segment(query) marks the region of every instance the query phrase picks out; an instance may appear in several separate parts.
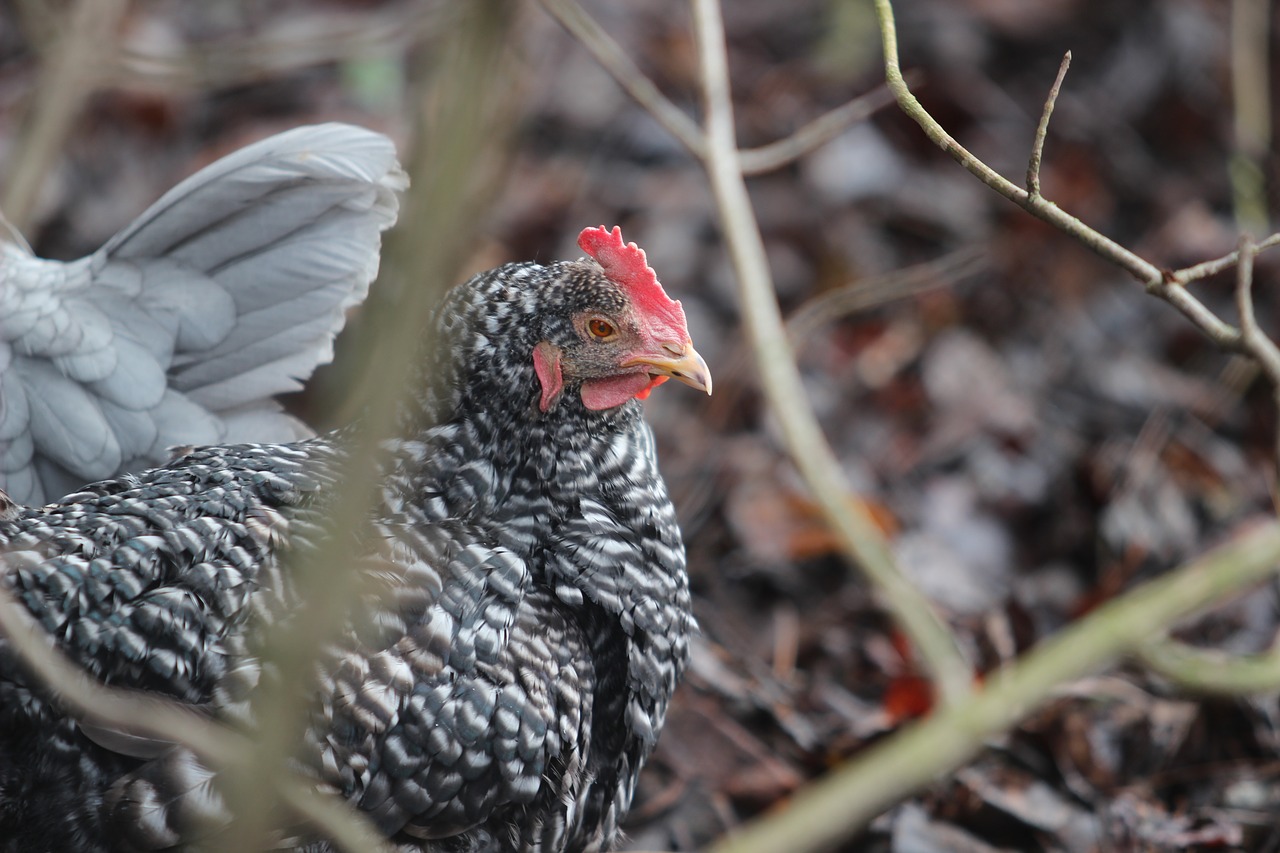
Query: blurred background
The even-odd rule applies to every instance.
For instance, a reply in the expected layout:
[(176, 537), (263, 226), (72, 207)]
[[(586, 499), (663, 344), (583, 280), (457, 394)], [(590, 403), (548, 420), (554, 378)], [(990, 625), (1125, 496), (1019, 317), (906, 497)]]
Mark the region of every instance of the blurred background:
[[(712, 399), (668, 386), (646, 403), (685, 534), (702, 637), (631, 816), (633, 849), (694, 849), (765, 809), (932, 706), (909, 647), (844, 560), (780, 447), (739, 324), (739, 298), (701, 166), (535, 2), (487, 2), (503, 61), (459, 81), (459, 4), (395, 0), (0, 0), (0, 207), (42, 256), (66, 259), (88, 254), (183, 176), (246, 143), (296, 125), (342, 119), (391, 134), (416, 180), (400, 229), (389, 238), (382, 277), (339, 341), (337, 356), (289, 406), (319, 429), (343, 423), (355, 410), (362, 351), (409, 288), (440, 288), (504, 261), (573, 258), (582, 227), (614, 223), (644, 248), (670, 295), (683, 301), (695, 342), (716, 376)], [(988, 190), (938, 150), (896, 108), (885, 108), (795, 164), (749, 180), (781, 306), (802, 325), (798, 351), (808, 394), (849, 477), (889, 534), (909, 575), (938, 606), (984, 671), (1000, 665), (1077, 616), (1272, 513), (1275, 413), (1267, 387), (1131, 279)], [(897, 7), (902, 62), (922, 102), (957, 139), (1019, 184), (1045, 97), (1065, 50), (1074, 55), (1050, 130), (1041, 179), (1045, 196), (1160, 267), (1176, 268), (1231, 252), (1241, 224), (1263, 231), (1274, 203), (1268, 56), (1275, 26), (1258, 0), (912, 0)], [(1077, 683), (962, 771), (882, 816), (848, 848), (892, 851), (1280, 849), (1280, 708), (1274, 699), (1188, 698), (1135, 666)], [(733, 0), (725, 6), (740, 145), (764, 145), (881, 83), (879, 36), (868, 0)], [(663, 92), (695, 118), (699, 111), (697, 59), (687, 4), (670, 0), (589, 1), (583, 4)], [(1186, 627), (1178, 636), (1238, 653), (1265, 650), (1277, 633), (1276, 593), (1269, 586)], [(1276, 261), (1262, 256), (1255, 290), (1262, 325), (1274, 328)], [(450, 147), (457, 98), (477, 109), (480, 132)], [(1230, 275), (1196, 286), (1209, 306), (1232, 318)], [(1245, 58), (1259, 73), (1232, 89), (1232, 62)], [(424, 265), (414, 253), (425, 242), (448, 255)]]

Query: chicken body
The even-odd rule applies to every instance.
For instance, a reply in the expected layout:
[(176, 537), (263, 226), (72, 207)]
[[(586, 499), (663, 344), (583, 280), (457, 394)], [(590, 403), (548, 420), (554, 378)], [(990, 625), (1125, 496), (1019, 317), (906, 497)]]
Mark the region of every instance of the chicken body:
[[(364, 597), (321, 660), (298, 764), (368, 814), (387, 836), (407, 848), (440, 851), (592, 851), (611, 847), (687, 659), (692, 620), (681, 539), (637, 398), (669, 375), (710, 391), (710, 380), (679, 315), (626, 277), (638, 258), (583, 243), (599, 261), (501, 267), (456, 288), (436, 315), (437, 342), (421, 369), (430, 381), (404, 403), (403, 423), (424, 424), (385, 446), (378, 497), (360, 537), (367, 553), (352, 570), (366, 573), (378, 595)], [(234, 725), (252, 729), (254, 687), (270, 676), (258, 657), (266, 631), (297, 609), (293, 572), (307, 572), (306, 548), (320, 539), (345, 454), (340, 434), (290, 444), (202, 447), (159, 469), (100, 483), (0, 525), (0, 582), (31, 611), (66, 654), (106, 683), (172, 695)], [(181, 746), (149, 743), (72, 720), (31, 681), (0, 637), (0, 849), (109, 851), (177, 848), (217, 836), (231, 819), (211, 773)], [(280, 828), (287, 847), (324, 851), (325, 841), (296, 826)]]

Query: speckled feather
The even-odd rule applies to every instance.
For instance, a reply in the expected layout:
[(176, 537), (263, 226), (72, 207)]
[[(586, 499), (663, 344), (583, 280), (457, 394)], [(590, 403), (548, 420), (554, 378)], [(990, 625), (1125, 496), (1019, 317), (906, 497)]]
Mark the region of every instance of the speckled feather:
[[(456, 287), (437, 314), (438, 345), (419, 364), (424, 383), (401, 409), (405, 438), (387, 443), (379, 500), (365, 533), (373, 551), (356, 567), (377, 578), (376, 605), (364, 604), (322, 659), (300, 762), (326, 787), (339, 791), (404, 848), (444, 851), (590, 851), (610, 849), (687, 658), (692, 619), (680, 536), (638, 402), (593, 412), (582, 404), (571, 377), (558, 404), (542, 412), (531, 354), (538, 341), (567, 339), (575, 311), (625, 307), (628, 298), (593, 261), (507, 265)], [(252, 726), (248, 701), (261, 676), (256, 649), (266, 628), (288, 616), (295, 602), (285, 552), (317, 541), (343, 456), (341, 434), (294, 443), (202, 448), (145, 474), (106, 481), (0, 524), (1, 578), (72, 658), (108, 683), (170, 694), (240, 726)], [(178, 848), (222, 830), (228, 818), (211, 775), (183, 750), (77, 725), (29, 681), (0, 638), (0, 849), (104, 851)], [(302, 827), (282, 827), (295, 849), (327, 850)]]

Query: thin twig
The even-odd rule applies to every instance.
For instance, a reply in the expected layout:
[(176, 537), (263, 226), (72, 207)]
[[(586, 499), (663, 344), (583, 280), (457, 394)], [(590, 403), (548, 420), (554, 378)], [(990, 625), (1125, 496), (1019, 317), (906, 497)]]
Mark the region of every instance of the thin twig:
[(1231, 68), (1235, 145), (1229, 164), (1236, 224), (1240, 231), (1256, 236), (1269, 230), (1265, 164), (1271, 150), (1271, 122), (1269, 48), (1271, 28), (1270, 0), (1233, 0), (1231, 7)]
[(14, 654), (75, 719), (133, 735), (181, 744), (202, 758), (233, 761), (246, 755), (250, 747), (245, 739), (174, 700), (154, 694), (123, 690), (103, 685), (53, 647), (48, 636), (25, 609), (18, 605), (10, 591), (0, 586), (0, 631)]
[[(92, 67), (95, 87), (166, 93), (200, 91), (251, 83), (304, 68), (399, 54), (436, 33), (451, 32), (450, 14), (454, 9), (443, 4), (399, 4), (384, 10), (371, 10), (343, 13), (322, 7), (309, 14), (301, 8), (289, 28), (237, 33), (231, 38), (171, 44), (167, 42), (160, 52), (151, 52), (125, 39)], [(39, 53), (49, 53), (58, 45), (59, 25), (67, 15), (57, 4), (28, 0), (33, 12), (25, 16), (22, 25)], [(89, 5), (107, 6), (100, 1)]]
[(945, 703), (956, 703), (971, 691), (972, 673), (953, 636), (926, 599), (905, 578), (896, 565), (886, 540), (861, 502), (849, 502), (851, 490), (803, 392), (803, 385), (777, 304), (763, 244), (738, 161), (723, 25), (717, 0), (694, 0), (695, 31), (701, 63), (706, 107), (707, 170), (742, 296), (745, 318), (761, 374), (762, 385), (780, 425), (792, 457), (846, 553), (860, 565), (914, 645)]
[(1009, 181), (963, 147), (926, 111), (911, 92), (904, 78), (899, 64), (896, 29), (890, 0), (874, 0), (880, 23), (887, 81), (902, 110), (918, 124), (930, 139), (985, 184), (1034, 215), (1074, 238), (1099, 256), (1125, 270), (1142, 283), (1148, 292), (1170, 303), (1219, 346), (1237, 352), (1241, 346), (1240, 331), (1219, 318), (1177, 282), (1169, 279), (1161, 269), (1083, 223), (1040, 195), (1034, 195)]
[(949, 286), (987, 268), (987, 259), (980, 249), (971, 247), (956, 251), (935, 259), (831, 289), (802, 303), (785, 321), (788, 335), (793, 345), (798, 349), (804, 346), (821, 326), (852, 314), (896, 300), (918, 295), (940, 287)]
[(801, 853), (830, 849), (898, 800), (966, 762), (982, 749), (985, 740), (1015, 725), (1051, 697), (1062, 684), (1101, 669), (1166, 630), (1168, 625), (1274, 574), (1280, 555), (1280, 526), (1273, 522), (1236, 538), (1199, 559), (1108, 602), (1041, 643), (1016, 662), (989, 677), (983, 689), (961, 704), (936, 711), (932, 716), (877, 743), (857, 758), (797, 793), (783, 809), (738, 829), (731, 837), (711, 848), (711, 853)]
[[(1095, 669), (1150, 638), (1187, 613), (1273, 573), (1280, 556), (1280, 526), (1273, 524), (1237, 539), (1197, 561), (1118, 598), (1081, 619), (989, 679), (984, 690), (967, 701), (942, 709), (924, 722), (882, 741), (865, 755), (798, 794), (783, 811), (744, 830), (714, 849), (716, 853), (753, 853), (783, 849), (805, 851), (829, 848), (902, 796), (968, 760), (982, 748), (983, 739), (1008, 728), (1049, 695), (1056, 685)], [(1157, 268), (1032, 193), (1015, 187), (965, 150), (924, 111), (901, 79), (891, 5), (887, 0), (876, 0), (886, 60), (886, 75), (902, 107), (935, 142), (986, 184), (1136, 276), (1149, 291), (1169, 300), (1214, 339), (1238, 350), (1244, 345), (1241, 332), (1224, 323)]]
[(1235, 352), (1241, 351), (1242, 340), (1239, 329), (1220, 319), (1198, 299), (1183, 287), (1174, 282), (1163, 280), (1145, 282), (1147, 292), (1164, 300), (1180, 311), (1191, 323), (1197, 327), (1216, 344), (1225, 350)]
[[(576, 39), (585, 47), (627, 94), (643, 108), (700, 161), (707, 158), (705, 137), (698, 125), (659, 90), (609, 34), (574, 0), (540, 0), (543, 7)], [(763, 146), (739, 151), (740, 167), (744, 174), (757, 175), (778, 169), (804, 156), (838, 136), (845, 128), (866, 118), (893, 101), (887, 90), (878, 89), (853, 99), (810, 122), (785, 138)]]
[(379, 830), (366, 815), (335, 795), (317, 790), (311, 781), (294, 773), (288, 773), (276, 781), (281, 800), (322, 834), (325, 840), (344, 853), (392, 853), (395, 849), (387, 841), (384, 833)]
[[(1191, 266), (1169, 273), (1166, 277), (1172, 284), (1184, 286), (1196, 281), (1213, 276), (1235, 266), (1239, 261), (1239, 251), (1233, 251), (1227, 255)], [(1260, 253), (1275, 246), (1280, 245), (1280, 233), (1276, 233), (1256, 244), (1256, 252)]]
[(1252, 296), (1253, 272), (1254, 262), (1257, 252), (1256, 245), (1248, 235), (1243, 235), (1239, 240), (1235, 297), (1243, 341), (1247, 347), (1253, 345), (1261, 334), (1256, 322)]
[(445, 4), (393, 4), (384, 9), (364, 9), (343, 14), (323, 5), (310, 14), (301, 6), (292, 21), (296, 26), (280, 31), (239, 33), (231, 39), (183, 44), (178, 50), (153, 53), (125, 44), (107, 72), (107, 83), (136, 91), (169, 92), (201, 91), (246, 84), (309, 67), (342, 63), (372, 57), (387, 57), (402, 53), (431, 34), (450, 30), (443, 20), (452, 9)]
[(1258, 326), (1254, 311), (1252, 291), (1257, 246), (1247, 233), (1241, 237), (1237, 270), (1236, 301), (1244, 347), (1250, 356), (1255, 358), (1270, 380), (1273, 387), (1280, 388), (1280, 349)]
[(1146, 666), (1181, 689), (1196, 693), (1227, 696), (1253, 695), (1280, 691), (1280, 643), (1260, 654), (1248, 655), (1231, 655), (1218, 650), (1197, 648), (1168, 637), (1142, 645), (1136, 652), (1137, 658)]
[(12, 226), (20, 232), (27, 229), (45, 179), (62, 150), (64, 142), (85, 100), (101, 82), (98, 71), (109, 62), (117, 41), (116, 30), (127, 9), (128, 0), (79, 0), (68, 16), (65, 31), (44, 60), (37, 86), (27, 100), (25, 116), (19, 126), (24, 128), (7, 170), (8, 180), (0, 205)]
[(1040, 171), (1045, 143), (1049, 124), (1060, 89), (1070, 65), (1072, 54), (1068, 49), (1062, 60), (1054, 82), (1047, 97), (1035, 135), (1027, 172), (1027, 189), (1031, 196), (1039, 196), (1041, 192), (1040, 185)]
[[(428, 159), (414, 158), (414, 190), (402, 209), (397, 240), (412, 243), (413, 275), (422, 285), (402, 290), (396, 321), (379, 330), (366, 366), (376, 367), (377, 376), (364, 383), (365, 413), (344, 444), (347, 456), (335, 481), (325, 540), (305, 554), (289, 554), (296, 596), (302, 603), (289, 619), (275, 624), (267, 642), (268, 655), (263, 665), (279, 675), (258, 687), (251, 701), (258, 727), (256, 764), (264, 775), (277, 772), (301, 740), (309, 720), (307, 703), (314, 695), (314, 672), (326, 648), (360, 611), (352, 604), (371, 588), (369, 573), (359, 571), (364, 530), (379, 487), (383, 441), (396, 433), (399, 404), (405, 389), (412, 387), (424, 321), (444, 283), (453, 280), (458, 253), (477, 218), (457, 215), (468, 204), (477, 165), (505, 135), (495, 128), (491, 103), (517, 90), (505, 41), (514, 11), (510, 0), (488, 0), (466, 4), (465, 18), (443, 55), (432, 94), (436, 111), (424, 136), (436, 144)], [(232, 811), (238, 817), (236, 849), (261, 849), (261, 840), (275, 822), (271, 799), (236, 790)], [(394, 254), (390, 238), (383, 255)], [(511, 122), (512, 111), (497, 117)]]
[[(93, 679), (50, 644), (48, 635), (38, 626), (28, 612), (17, 604), (10, 592), (0, 587), (0, 632), (17, 658), (50, 692), (52, 696), (77, 721), (115, 731), (172, 743), (188, 749), (209, 767), (236, 775), (252, 763), (256, 750), (247, 738), (214, 722), (173, 699), (154, 694), (109, 687)], [(383, 839), (368, 819), (339, 798), (316, 790), (311, 782), (286, 771), (276, 781), (284, 798), (297, 813), (344, 851), (389, 851)]]
[(573, 0), (541, 0), (542, 6), (583, 45), (633, 100), (639, 104), (687, 149), (700, 158), (706, 145), (697, 124), (663, 94), (630, 58), (610, 35)]
[(882, 108), (895, 102), (892, 94), (885, 85), (856, 98), (808, 123), (785, 138), (763, 146), (741, 150), (739, 154), (741, 171), (748, 176), (763, 174), (780, 168), (810, 153), (833, 139), (850, 126), (864, 120)]
[[(1257, 324), (1253, 302), (1252, 289), (1256, 256), (1258, 249), (1247, 232), (1241, 236), (1238, 252), (1237, 280), (1235, 294), (1237, 309), (1240, 319), (1243, 348), (1270, 380), (1276, 404), (1280, 408), (1280, 351), (1272, 339), (1265, 334)], [(1280, 429), (1275, 436), (1275, 470), (1280, 474)], [(1272, 493), (1275, 498), (1275, 483), (1280, 481), (1278, 476), (1273, 483)]]

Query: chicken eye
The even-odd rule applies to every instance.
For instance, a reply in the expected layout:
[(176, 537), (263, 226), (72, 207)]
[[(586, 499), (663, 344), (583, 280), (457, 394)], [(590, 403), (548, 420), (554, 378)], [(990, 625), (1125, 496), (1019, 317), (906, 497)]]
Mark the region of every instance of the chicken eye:
[(591, 335), (598, 339), (606, 339), (616, 335), (616, 328), (609, 322), (601, 318), (593, 318), (588, 322), (587, 327)]

